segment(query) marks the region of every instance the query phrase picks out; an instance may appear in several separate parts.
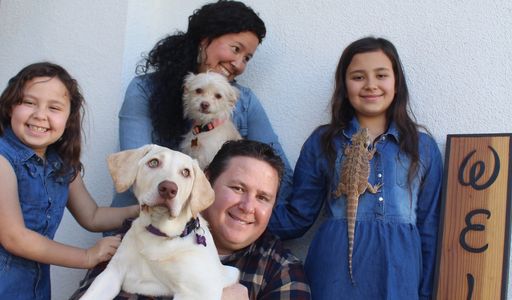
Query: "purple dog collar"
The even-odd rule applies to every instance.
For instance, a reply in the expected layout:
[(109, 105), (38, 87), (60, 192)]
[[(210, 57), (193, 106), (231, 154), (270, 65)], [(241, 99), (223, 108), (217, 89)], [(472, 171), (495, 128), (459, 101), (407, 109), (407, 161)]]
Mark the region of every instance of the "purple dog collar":
[[(206, 247), (206, 240), (205, 236), (197, 233), (197, 229), (201, 229), (200, 225), (199, 218), (193, 218), (186, 224), (185, 228), (179, 237), (184, 237), (188, 235), (192, 232), (195, 232), (197, 245), (198, 244), (200, 244)], [(155, 235), (162, 237), (170, 238), (170, 237), (151, 224), (145, 227), (147, 231)]]

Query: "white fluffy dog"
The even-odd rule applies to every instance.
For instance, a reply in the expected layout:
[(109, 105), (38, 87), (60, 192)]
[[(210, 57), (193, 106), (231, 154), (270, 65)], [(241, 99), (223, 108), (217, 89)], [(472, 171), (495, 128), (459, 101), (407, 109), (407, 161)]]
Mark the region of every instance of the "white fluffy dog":
[(81, 299), (113, 299), (122, 289), (127, 292), (153, 296), (174, 296), (174, 300), (193, 299), (221, 299), (223, 288), (238, 281), (239, 272), (236, 268), (222, 265), (206, 221), (198, 214), (214, 202), (214, 193), (206, 177), (195, 160), (185, 154), (155, 145), (148, 145), (138, 149), (119, 152), (110, 156), (108, 160), (110, 171), (117, 191), (122, 192), (133, 186), (133, 191), (141, 207), (140, 214), (124, 237), (122, 243), (104, 271), (95, 280)]
[(183, 104), (184, 108), (184, 115), (193, 121), (193, 126), (190, 132), (186, 134), (183, 141), (180, 146), (181, 151), (197, 159), (202, 170), (207, 166), (224, 143), (229, 140), (236, 140), (242, 138), (231, 120), (232, 112), (239, 96), (238, 90), (230, 84), (224, 76), (214, 72), (205, 72), (207, 73), (190, 74), (185, 77), (184, 84)]

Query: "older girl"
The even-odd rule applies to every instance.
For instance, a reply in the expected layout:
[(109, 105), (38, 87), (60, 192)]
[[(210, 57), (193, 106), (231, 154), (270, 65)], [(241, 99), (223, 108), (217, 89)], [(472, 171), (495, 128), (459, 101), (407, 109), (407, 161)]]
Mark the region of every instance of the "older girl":
[[(327, 218), (318, 230), (309, 250), (305, 266), (314, 299), (427, 299), (431, 297), (435, 264), (442, 168), (442, 159), (436, 143), (430, 136), (420, 131), (408, 110), (409, 98), (405, 77), (398, 54), (393, 44), (384, 39), (369, 37), (355, 41), (344, 50), (335, 74), (335, 88), (331, 104), (331, 122), (316, 129), (304, 144), (295, 169), (293, 193), (288, 203), (276, 207), (270, 226), (272, 230), (283, 238), (293, 238), (301, 235), (312, 225), (325, 203)], [(353, 269), (353, 282), (349, 270), (347, 228), (346, 195), (335, 193), (340, 179), (340, 169), (345, 156), (344, 149), (351, 141), (352, 135), (362, 128), (368, 128), (370, 139), (370, 150), (376, 151), (370, 162), (369, 184), (382, 187), (374, 194), (366, 192), (359, 196), (352, 263)]]

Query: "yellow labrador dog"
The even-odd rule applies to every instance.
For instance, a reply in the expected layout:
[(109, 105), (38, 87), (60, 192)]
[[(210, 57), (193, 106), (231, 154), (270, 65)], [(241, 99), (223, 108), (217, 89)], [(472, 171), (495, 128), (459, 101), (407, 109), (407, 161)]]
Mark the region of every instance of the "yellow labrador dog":
[(223, 288), (238, 281), (239, 273), (238, 269), (222, 265), (206, 222), (199, 213), (214, 202), (214, 193), (206, 177), (195, 160), (185, 154), (155, 145), (149, 145), (133, 150), (128, 150), (113, 154), (108, 159), (109, 168), (117, 191), (122, 192), (131, 187), (141, 207), (140, 214), (124, 237), (122, 243), (104, 271), (95, 280), (81, 299), (113, 299), (122, 289), (127, 292), (153, 296), (174, 296), (174, 300), (187, 299), (221, 299)]

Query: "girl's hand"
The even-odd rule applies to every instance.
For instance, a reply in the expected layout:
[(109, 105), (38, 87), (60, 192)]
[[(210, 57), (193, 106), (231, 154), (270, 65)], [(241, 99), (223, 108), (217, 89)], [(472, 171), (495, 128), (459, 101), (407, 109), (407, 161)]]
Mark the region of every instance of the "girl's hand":
[(239, 283), (236, 283), (223, 289), (222, 300), (229, 300), (233, 299), (234, 300), (238, 300), (249, 299), (248, 295), (248, 291), (246, 287)]
[(130, 217), (131, 217), (135, 218), (139, 216), (140, 210), (140, 205), (138, 204), (134, 205), (129, 206), (130, 214), (129, 212)]
[(121, 238), (120, 234), (115, 236), (111, 236), (103, 238), (97, 241), (94, 246), (86, 250), (86, 268), (91, 269), (99, 263), (110, 260), (117, 250), (121, 242)]

